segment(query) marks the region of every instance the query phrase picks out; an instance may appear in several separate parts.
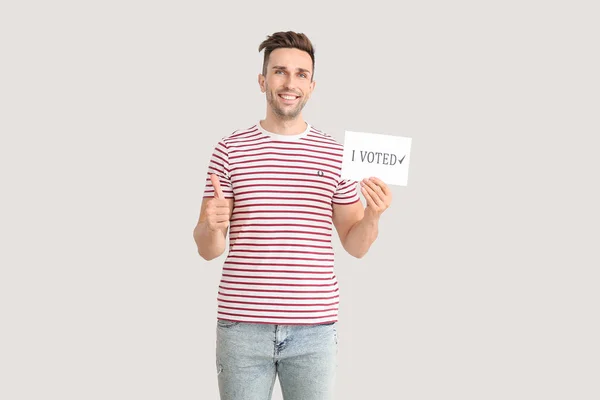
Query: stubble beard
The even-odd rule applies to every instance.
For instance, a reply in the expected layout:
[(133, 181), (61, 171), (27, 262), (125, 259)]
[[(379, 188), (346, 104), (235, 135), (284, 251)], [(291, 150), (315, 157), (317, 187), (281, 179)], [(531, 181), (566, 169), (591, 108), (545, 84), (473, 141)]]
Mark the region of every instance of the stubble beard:
[(280, 107), (279, 106), (277, 100), (278, 98), (277, 94), (270, 90), (268, 86), (264, 85), (266, 86), (266, 95), (267, 101), (271, 108), (274, 113), (279, 117), (284, 120), (291, 120), (296, 118), (300, 113), (306, 104), (307, 100), (303, 98), (303, 100), (297, 104), (296, 108), (286, 110)]

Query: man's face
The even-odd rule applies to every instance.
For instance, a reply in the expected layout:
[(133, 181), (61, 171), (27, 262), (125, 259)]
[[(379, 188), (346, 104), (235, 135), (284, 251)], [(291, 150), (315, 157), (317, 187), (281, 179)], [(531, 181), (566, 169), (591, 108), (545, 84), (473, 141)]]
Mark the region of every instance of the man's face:
[(259, 75), (259, 82), (262, 91), (266, 93), (266, 97), (268, 106), (277, 116), (283, 119), (290, 120), (295, 118), (299, 115), (312, 93), (315, 83), (312, 79), (312, 59), (308, 53), (294, 48), (281, 48), (273, 51), (270, 55), (266, 71), (266, 76)]

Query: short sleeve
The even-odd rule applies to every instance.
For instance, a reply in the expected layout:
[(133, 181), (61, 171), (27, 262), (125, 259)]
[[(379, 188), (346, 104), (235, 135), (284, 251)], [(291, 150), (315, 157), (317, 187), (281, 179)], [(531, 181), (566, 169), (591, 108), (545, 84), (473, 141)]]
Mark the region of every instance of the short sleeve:
[(348, 204), (352, 204), (360, 200), (358, 188), (358, 182), (354, 180), (341, 180), (338, 185), (332, 199), (332, 203), (341, 205)]
[(206, 177), (205, 188), (203, 197), (214, 197), (214, 189), (210, 178), (212, 173), (218, 176), (223, 194), (225, 198), (234, 198), (230, 175), (227, 145), (221, 140), (215, 146), (209, 162)]

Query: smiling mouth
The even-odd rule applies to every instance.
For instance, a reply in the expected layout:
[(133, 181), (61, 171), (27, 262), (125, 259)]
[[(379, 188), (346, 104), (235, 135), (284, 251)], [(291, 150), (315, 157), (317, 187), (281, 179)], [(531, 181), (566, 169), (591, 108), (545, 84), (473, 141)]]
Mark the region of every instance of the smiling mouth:
[(291, 103), (295, 101), (300, 97), (296, 95), (279, 94), (278, 96), (284, 100), (284, 102), (289, 103)]

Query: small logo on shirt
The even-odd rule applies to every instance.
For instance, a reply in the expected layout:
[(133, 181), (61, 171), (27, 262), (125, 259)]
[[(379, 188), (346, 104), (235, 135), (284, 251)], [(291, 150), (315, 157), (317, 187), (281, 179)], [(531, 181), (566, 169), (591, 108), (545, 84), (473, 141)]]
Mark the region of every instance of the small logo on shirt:
[(320, 170), (318, 170), (317, 173), (318, 176), (324, 176), (324, 172)]

